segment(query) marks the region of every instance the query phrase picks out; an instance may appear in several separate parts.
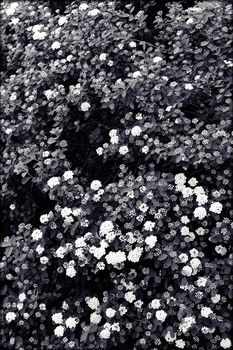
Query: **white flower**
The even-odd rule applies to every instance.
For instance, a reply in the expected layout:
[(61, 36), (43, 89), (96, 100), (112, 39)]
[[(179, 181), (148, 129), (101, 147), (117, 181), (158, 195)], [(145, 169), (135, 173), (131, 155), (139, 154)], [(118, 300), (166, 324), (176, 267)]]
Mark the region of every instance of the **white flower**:
[(101, 260), (101, 257), (105, 255), (106, 251), (105, 247), (102, 245), (99, 247), (91, 246), (89, 250), (91, 254), (93, 254), (95, 258), (99, 260), (100, 258)]
[(12, 133), (14, 131), (10, 128), (6, 128), (8, 129), (5, 129), (5, 133), (8, 135)]
[(43, 24), (38, 24), (33, 26), (32, 25), (32, 30), (34, 33), (39, 31), (43, 28)]
[(57, 326), (54, 330), (54, 334), (58, 337), (62, 337), (64, 334), (65, 327), (64, 329), (64, 327), (60, 325), (61, 326)]
[(206, 204), (208, 201), (208, 196), (206, 194), (202, 193), (200, 194), (198, 194), (196, 200), (199, 206)]
[(73, 179), (73, 175), (74, 175), (73, 171), (69, 170), (67, 171), (65, 171), (63, 175), (64, 180), (67, 181)]
[(223, 246), (221, 245), (219, 245), (215, 247), (215, 251), (219, 254), (223, 256), (227, 253), (227, 249)]
[(176, 174), (174, 178), (175, 182), (176, 185), (185, 184), (186, 180), (186, 176), (182, 173), (178, 173), (180, 174)]
[(141, 134), (142, 130), (140, 126), (134, 126), (131, 130), (131, 134), (134, 136), (139, 136)]
[(50, 178), (47, 182), (48, 186), (51, 188), (52, 188), (60, 184), (60, 178), (58, 177), (54, 177)]
[(39, 255), (43, 253), (44, 249), (45, 248), (39, 245), (36, 247), (36, 251)]
[(126, 257), (125, 252), (121, 251), (114, 252), (110, 251), (106, 256), (107, 257), (105, 257), (108, 264), (112, 264), (113, 266), (124, 262), (125, 260), (126, 262)]
[(33, 229), (32, 235), (32, 239), (35, 241), (37, 241), (42, 238), (43, 234), (41, 230), (37, 229), (35, 229), (34, 231)]
[(155, 227), (155, 223), (151, 221), (146, 221), (144, 224), (144, 229), (148, 231), (153, 231), (154, 227)]
[(205, 194), (205, 192), (202, 186), (198, 186), (194, 188), (194, 193), (198, 196), (200, 194)]
[(187, 277), (191, 276), (193, 271), (191, 267), (187, 265), (183, 267), (181, 271), (181, 274), (184, 276), (189, 276)]
[(186, 316), (188, 317), (183, 318), (179, 326), (180, 331), (181, 331), (185, 334), (192, 326), (192, 325), (196, 323), (195, 317), (191, 316)]
[(98, 15), (100, 12), (101, 11), (97, 9), (93, 9), (93, 10), (88, 11), (87, 15), (88, 13), (88, 15), (93, 17)]
[(127, 154), (129, 150), (127, 146), (122, 146), (119, 148), (119, 152), (122, 156), (123, 155)]
[(95, 312), (93, 312), (90, 316), (90, 322), (93, 324), (98, 324), (100, 323), (102, 319), (101, 315), (100, 315)]
[(61, 312), (57, 313), (54, 313), (52, 316), (52, 321), (56, 324), (62, 324), (63, 322), (63, 316)]
[(141, 151), (142, 153), (147, 154), (149, 151), (149, 147), (148, 146), (144, 146)]
[(76, 327), (77, 323), (75, 317), (68, 317), (70, 318), (66, 319), (65, 323), (67, 328), (74, 329)]
[(19, 301), (23, 302), (26, 298), (26, 294), (24, 293), (20, 293), (19, 296)]
[(78, 237), (75, 241), (75, 246), (76, 248), (85, 247), (87, 245), (84, 237)]
[(66, 269), (66, 275), (71, 278), (72, 278), (76, 275), (76, 271), (74, 267), (75, 266), (69, 265)]
[(167, 316), (167, 313), (163, 310), (157, 310), (155, 315), (157, 319), (158, 320), (162, 322), (164, 322)]
[(213, 202), (215, 203), (212, 203), (209, 210), (212, 212), (217, 213), (215, 214), (220, 214), (222, 212), (222, 208), (223, 208), (222, 204), (218, 202)]
[(201, 220), (202, 219), (207, 215), (206, 209), (204, 207), (200, 206), (198, 207), (194, 210), (194, 217), (195, 217)]
[(52, 51), (53, 50), (59, 49), (61, 46), (60, 42), (56, 41), (52, 44), (51, 49), (52, 47)]
[(170, 331), (167, 331), (167, 332), (164, 338), (165, 338), (165, 340), (169, 343), (171, 343), (175, 341), (177, 336), (176, 335), (175, 333), (173, 337)]
[(65, 208), (62, 208), (61, 212), (61, 216), (64, 218), (72, 214), (72, 209), (67, 207), (63, 207)]
[(107, 308), (106, 311), (106, 316), (109, 318), (111, 318), (115, 316), (116, 312), (115, 310), (111, 308)]
[(81, 111), (86, 112), (90, 109), (91, 105), (87, 102), (83, 102), (82, 104), (81, 102)]
[(163, 60), (162, 57), (158, 56), (157, 56), (153, 58), (153, 62), (156, 63), (157, 63)]
[(193, 195), (193, 189), (190, 187), (183, 187), (181, 192), (182, 192), (183, 197), (186, 198), (187, 198)]
[(17, 7), (18, 7), (18, 3), (16, 2), (14, 2), (10, 4), (5, 11), (6, 15), (9, 16), (13, 15), (14, 14)]
[(54, 94), (53, 90), (50, 89), (45, 91), (44, 90), (44, 94), (48, 100), (49, 99), (52, 98)]
[(179, 339), (175, 341), (175, 346), (181, 349), (184, 349), (185, 345), (185, 341), (181, 339)]
[(139, 261), (141, 257), (143, 249), (140, 247), (136, 247), (136, 248), (130, 251), (128, 255), (128, 260), (135, 263)]
[(161, 304), (159, 299), (153, 299), (150, 304), (150, 307), (153, 309), (158, 309), (161, 305)]
[(197, 286), (200, 287), (205, 287), (208, 280), (206, 277), (199, 277), (197, 281), (196, 282)]
[(147, 236), (145, 240), (145, 243), (151, 248), (153, 248), (155, 245), (157, 241), (157, 237), (153, 235), (149, 235), (151, 236)]
[(195, 21), (194, 20), (193, 18), (189, 18), (186, 22), (187, 24), (191, 24)]
[(216, 294), (216, 295), (211, 297), (211, 301), (216, 304), (217, 303), (220, 301), (221, 297), (221, 295), (220, 294)]
[(195, 187), (198, 183), (197, 179), (193, 177), (194, 178), (190, 178), (190, 180), (188, 182), (191, 187)]
[(232, 343), (230, 339), (229, 338), (225, 338), (221, 340), (220, 345), (222, 348), (227, 349), (231, 348)]
[(136, 47), (136, 43), (133, 41), (132, 40), (129, 44), (129, 45), (131, 48), (135, 48)]
[(185, 89), (188, 90), (193, 90), (193, 86), (190, 84), (185, 84)]
[(87, 297), (85, 300), (87, 304), (92, 310), (96, 310), (100, 305), (100, 303), (97, 297)]
[(17, 99), (17, 95), (14, 91), (14, 93), (12, 93), (9, 99), (11, 100), (9, 101), (15, 101)]
[(96, 150), (96, 152), (99, 156), (103, 154), (103, 148), (102, 147), (98, 147)]
[(58, 21), (58, 25), (61, 26), (66, 23), (67, 23), (68, 20), (67, 19), (65, 16), (61, 16)]
[(44, 40), (47, 35), (47, 33), (45, 32), (38, 32), (40, 31), (36, 32), (33, 34), (33, 40)]
[(141, 72), (139, 71), (137, 71), (132, 74), (133, 78), (136, 78), (141, 76)]
[(9, 323), (15, 320), (16, 318), (16, 313), (14, 312), (7, 312), (5, 317), (7, 322)]
[(79, 10), (83, 11), (88, 9), (89, 6), (85, 3), (83, 3), (79, 6)]
[(56, 250), (56, 252), (55, 253), (58, 258), (64, 258), (65, 254), (66, 254), (67, 250), (65, 247), (61, 246)]
[(211, 313), (212, 315), (213, 311), (210, 309), (212, 308), (206, 307), (202, 307), (201, 311), (201, 315), (206, 318), (208, 318)]
[(194, 269), (198, 268), (201, 264), (201, 263), (200, 259), (196, 258), (192, 258), (194, 259), (191, 259), (190, 264), (193, 269)]
[(98, 180), (93, 180), (91, 183), (90, 188), (95, 191), (99, 190), (102, 186), (101, 182)]
[(136, 298), (135, 294), (131, 291), (128, 292), (124, 294), (126, 295), (124, 296), (125, 300), (129, 302), (130, 303), (131, 303), (136, 300)]
[(120, 315), (123, 316), (126, 312), (127, 314), (127, 308), (125, 306), (121, 305), (120, 304), (119, 311)]
[(178, 256), (182, 263), (186, 263), (188, 260), (188, 255), (184, 253), (182, 253)]
[(105, 339), (109, 339), (111, 334), (109, 330), (105, 329), (103, 329), (100, 333), (100, 338)]
[(46, 264), (48, 263), (49, 259), (45, 256), (41, 257), (40, 260), (41, 264), (45, 265)]
[(101, 53), (99, 57), (100, 61), (105, 61), (107, 57), (107, 54), (105, 53)]

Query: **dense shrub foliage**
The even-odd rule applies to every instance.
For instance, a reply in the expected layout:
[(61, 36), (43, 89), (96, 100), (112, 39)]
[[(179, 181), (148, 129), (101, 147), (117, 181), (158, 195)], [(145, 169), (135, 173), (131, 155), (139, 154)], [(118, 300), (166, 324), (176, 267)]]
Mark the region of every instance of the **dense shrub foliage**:
[(232, 213), (231, 158), (232, 152), (231, 103), (232, 81), (232, 6), (224, 2), (204, 1), (188, 7), (187, 1), (170, 3), (165, 11), (158, 11), (151, 18), (148, 9), (159, 5), (149, 0), (143, 11), (143, 1), (136, 4), (110, 1), (67, 4), (62, 13), (53, 9), (50, 3), (26, 1), (1, 4), (2, 43), (0, 173), (1, 197), (2, 260), (0, 264), (2, 305), (1, 312), (1, 349), (73, 349), (78, 350), (101, 349), (111, 350), (230, 349), (232, 284), (231, 279), (233, 256), (231, 251)]

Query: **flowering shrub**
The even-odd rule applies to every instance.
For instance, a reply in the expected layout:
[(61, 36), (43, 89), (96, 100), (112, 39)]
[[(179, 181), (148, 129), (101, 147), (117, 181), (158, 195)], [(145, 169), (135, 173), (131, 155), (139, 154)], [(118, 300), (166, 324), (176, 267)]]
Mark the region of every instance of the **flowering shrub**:
[(165, 14), (157, 11), (152, 27), (148, 27), (147, 14), (129, 4), (120, 8), (114, 1), (82, 3), (75, 1), (65, 7), (64, 13), (52, 12), (48, 4), (26, 1), (20, 2), (4, 2), (1, 9), (3, 66), (1, 73), (1, 159), (0, 174), (3, 239), (1, 245), (3, 256), (0, 266), (3, 302), (1, 313), (1, 349), (75, 349), (79, 350), (100, 349), (154, 350), (163, 349), (230, 349), (232, 284), (230, 283), (233, 258), (231, 250), (232, 214), (231, 161), (232, 143), (231, 116), (232, 65), (231, 28), (232, 6), (224, 3), (205, 1), (189, 8), (177, 3), (171, 3)]

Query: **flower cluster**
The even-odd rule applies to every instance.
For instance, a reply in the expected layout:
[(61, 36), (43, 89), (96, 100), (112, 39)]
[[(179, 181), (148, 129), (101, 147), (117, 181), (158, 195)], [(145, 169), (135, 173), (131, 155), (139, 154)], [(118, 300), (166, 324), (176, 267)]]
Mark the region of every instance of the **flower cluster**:
[(85, 2), (74, 1), (62, 11), (53, 12), (47, 3), (4, 1), (1, 10), (3, 49), (3, 69), (1, 73), (1, 154), (0, 177), (2, 226), (4, 234), (1, 244), (3, 255), (0, 265), (1, 291), (3, 306), (0, 312), (0, 349), (66, 349), (89, 350), (94, 349), (151, 350), (190, 349), (208, 350), (231, 349), (232, 279), (231, 275), (233, 260), (231, 235), (232, 229), (232, 171), (230, 165), (233, 141), (231, 129), (232, 106), (231, 97), (232, 79), (231, 75), (232, 7), (224, 3), (206, 1), (191, 7), (173, 2), (165, 12), (157, 11), (148, 17), (147, 13), (155, 8), (154, 1), (141, 2), (143, 9), (121, 1)]

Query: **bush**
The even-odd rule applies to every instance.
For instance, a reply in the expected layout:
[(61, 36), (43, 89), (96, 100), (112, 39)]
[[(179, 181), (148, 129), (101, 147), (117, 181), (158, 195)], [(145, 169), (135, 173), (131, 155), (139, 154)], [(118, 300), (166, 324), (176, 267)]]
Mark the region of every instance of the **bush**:
[(1, 164), (0, 169), (2, 226), (3, 230), (1, 271), (3, 306), (1, 313), (1, 349), (125, 349), (207, 349), (230, 348), (232, 286), (229, 282), (232, 263), (231, 245), (232, 215), (231, 161), (232, 143), (231, 123), (232, 55), (231, 5), (215, 1), (205, 1), (192, 7), (172, 2), (166, 12), (157, 11), (152, 23), (146, 12), (130, 4), (119, 6), (119, 2), (80, 3), (75, 1), (65, 7), (63, 14), (52, 10), (47, 3), (3, 1), (2, 10), (2, 42), (3, 64), (1, 74)]

